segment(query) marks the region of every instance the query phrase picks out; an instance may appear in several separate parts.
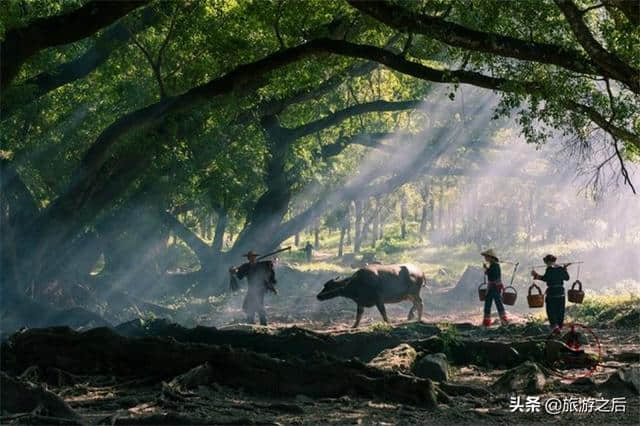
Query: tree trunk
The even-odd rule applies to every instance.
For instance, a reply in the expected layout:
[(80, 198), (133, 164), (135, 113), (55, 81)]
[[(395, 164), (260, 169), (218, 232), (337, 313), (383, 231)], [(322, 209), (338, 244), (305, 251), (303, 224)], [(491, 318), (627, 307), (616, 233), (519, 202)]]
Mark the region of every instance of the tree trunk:
[(428, 201), (429, 226), (431, 232), (432, 230), (433, 232), (435, 225), (435, 209), (434, 202), (433, 198), (430, 197)]
[(214, 255), (218, 255), (222, 252), (224, 240), (224, 234), (227, 226), (228, 220), (228, 216), (227, 211), (221, 208), (216, 210), (217, 215), (217, 219), (215, 229), (214, 239), (212, 244), (212, 248)]
[(273, 239), (287, 212), (291, 196), (289, 185), (285, 171), (286, 155), (293, 140), (289, 131), (281, 127), (276, 116), (262, 117), (261, 122), (268, 144), (271, 157), (268, 162), (265, 180), (267, 190), (258, 200), (247, 220), (247, 224), (240, 233), (231, 251), (236, 254), (250, 250), (269, 251), (276, 247), (280, 242)]
[(439, 190), (438, 207), (438, 223), (437, 228), (439, 231), (443, 231), (443, 227), (444, 205), (444, 187), (441, 183)]
[(351, 211), (351, 203), (349, 203), (348, 206), (348, 211), (346, 219), (346, 245), (350, 246), (352, 245), (351, 228), (352, 230), (351, 219), (352, 214)]
[(362, 212), (363, 204), (362, 200), (354, 200), (355, 210), (355, 221), (354, 226), (355, 230), (354, 243), (354, 253), (360, 253), (361, 243), (362, 219)]
[(407, 210), (407, 200), (406, 196), (403, 195), (401, 202), (400, 210), (401, 216), (401, 238), (406, 240), (407, 234), (406, 224), (408, 211)]
[(422, 212), (420, 220), (419, 231), (419, 237), (421, 242), (422, 242), (426, 232), (427, 220), (428, 209), (427, 208), (427, 203), (425, 202), (422, 207)]
[(380, 207), (381, 209), (380, 201), (380, 197), (376, 197), (375, 200), (373, 226), (372, 233), (371, 248), (375, 248), (377, 240), (379, 236), (380, 216)]
[(455, 237), (456, 230), (455, 227), (455, 216), (454, 212), (455, 210), (453, 207), (453, 203), (449, 201), (447, 209), (448, 210), (449, 228), (449, 234), (451, 238)]

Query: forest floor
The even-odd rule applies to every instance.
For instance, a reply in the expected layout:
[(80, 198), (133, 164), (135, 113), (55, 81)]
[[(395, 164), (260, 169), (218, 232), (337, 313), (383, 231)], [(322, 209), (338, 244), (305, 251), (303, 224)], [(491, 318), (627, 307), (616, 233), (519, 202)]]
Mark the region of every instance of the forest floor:
[[(189, 329), (162, 320), (134, 321), (115, 328), (116, 334), (101, 328), (80, 332), (59, 328), (23, 331), (8, 340), (3, 347), (3, 369), (19, 377), (22, 382), (42, 384), (63, 399), (78, 418), (53, 417), (46, 404), (40, 404), (32, 411), (1, 415), (1, 424), (267, 424), (445, 424), (637, 424), (640, 417), (640, 344), (636, 327), (592, 329), (601, 347), (600, 362), (590, 378), (582, 368), (548, 370), (545, 343), (551, 340), (546, 326), (536, 321), (520, 320), (513, 324), (485, 329), (468, 322), (443, 321), (424, 323), (407, 322), (394, 313), (392, 326), (375, 322), (355, 330), (350, 328), (350, 316), (336, 308), (333, 322), (321, 325), (302, 317), (294, 325), (275, 322), (267, 327), (237, 324), (218, 329), (205, 327)], [(448, 379), (432, 381), (438, 389), (434, 405), (420, 398), (396, 397), (396, 388), (407, 386), (390, 379), (382, 390), (347, 384), (343, 390), (323, 389), (323, 380), (335, 381), (334, 374), (351, 374), (339, 359), (359, 358), (367, 367), (391, 372), (389, 377), (428, 377), (414, 369), (422, 357), (434, 352), (446, 353)], [(624, 412), (605, 412), (550, 414), (544, 411), (546, 401), (553, 398), (579, 404), (624, 397)], [(209, 376), (198, 374), (201, 357), (216, 370), (217, 348), (227, 346), (237, 349), (234, 359), (262, 352), (257, 371), (243, 369), (254, 360), (239, 361), (238, 365), (223, 363), (231, 372)], [(539, 398), (540, 409), (530, 412), (512, 412), (512, 397)], [(298, 362), (302, 370), (321, 364), (319, 376), (312, 370), (291, 376), (285, 364)], [(598, 352), (590, 335), (582, 343), (586, 352)], [(406, 357), (398, 347), (404, 343), (415, 349), (415, 355)], [(156, 341), (166, 349), (166, 357), (151, 345)], [(182, 353), (179, 359), (172, 358), (177, 346)], [(325, 352), (327, 357), (318, 362), (318, 352)], [(262, 383), (269, 380), (281, 380), (287, 383)], [(415, 389), (400, 389), (402, 395)], [(365, 384), (378, 379), (367, 378)]]

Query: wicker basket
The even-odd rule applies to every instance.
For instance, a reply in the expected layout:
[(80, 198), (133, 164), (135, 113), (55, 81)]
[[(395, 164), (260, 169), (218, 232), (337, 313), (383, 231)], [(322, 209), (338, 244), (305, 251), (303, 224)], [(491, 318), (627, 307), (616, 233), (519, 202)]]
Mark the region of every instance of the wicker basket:
[[(486, 298), (488, 292), (487, 283), (481, 283), (478, 287), (478, 293), (479, 299), (480, 301), (484, 301)], [(483, 287), (484, 285), (484, 289)]]
[[(539, 286), (534, 283), (529, 287), (527, 299), (530, 308), (540, 308), (544, 306), (544, 296)], [(533, 287), (538, 290), (538, 294), (532, 294)]]
[[(517, 291), (513, 286), (509, 286), (504, 289), (504, 291), (502, 297), (503, 303), (507, 305), (514, 305), (516, 301), (517, 297)], [(508, 289), (512, 289), (514, 291), (507, 292)]]
[[(574, 303), (581, 304), (583, 301), (584, 297), (584, 293), (582, 290), (582, 285), (581, 281), (577, 280), (572, 284), (572, 286), (570, 290), (568, 290), (568, 299), (569, 301)], [(577, 290), (574, 288), (577, 284), (579, 288)]]

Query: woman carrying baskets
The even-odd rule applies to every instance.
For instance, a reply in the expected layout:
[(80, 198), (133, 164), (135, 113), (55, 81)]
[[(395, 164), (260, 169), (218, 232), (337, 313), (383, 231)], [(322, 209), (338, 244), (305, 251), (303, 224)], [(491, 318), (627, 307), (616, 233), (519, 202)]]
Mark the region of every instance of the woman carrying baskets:
[(491, 315), (491, 310), (492, 302), (495, 301), (496, 307), (500, 316), (502, 325), (506, 325), (508, 321), (501, 296), (503, 289), (503, 285), (501, 281), (501, 270), (498, 258), (492, 248), (481, 253), (487, 263), (483, 264), (487, 278), (487, 294), (484, 303), (484, 317), (482, 325), (487, 327), (492, 324)]
[(563, 282), (569, 280), (570, 278), (566, 268), (570, 264), (562, 265), (557, 265), (555, 256), (548, 254), (543, 258), (546, 268), (544, 275), (540, 275), (534, 270), (530, 273), (534, 279), (546, 282), (548, 287), (547, 288), (545, 301), (548, 319), (553, 333), (559, 333), (564, 323), (565, 305), (565, 295)]

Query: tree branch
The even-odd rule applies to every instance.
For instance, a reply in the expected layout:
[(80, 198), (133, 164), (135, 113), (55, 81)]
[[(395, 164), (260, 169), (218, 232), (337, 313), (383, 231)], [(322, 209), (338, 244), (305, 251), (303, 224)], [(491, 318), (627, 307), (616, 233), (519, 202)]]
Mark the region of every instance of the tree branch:
[(632, 67), (615, 55), (609, 52), (594, 38), (589, 29), (582, 19), (582, 14), (579, 8), (570, 0), (554, 0), (556, 4), (565, 17), (576, 39), (585, 50), (590, 57), (603, 71), (604, 76), (611, 77), (622, 82), (630, 88), (635, 94), (640, 94), (640, 71)]
[(308, 87), (293, 93), (285, 98), (268, 100), (263, 102), (247, 111), (243, 112), (234, 119), (231, 124), (232, 126), (241, 125), (257, 117), (280, 114), (289, 106), (318, 98), (344, 83), (346, 77), (357, 77), (368, 74), (380, 65), (375, 62), (367, 62), (362, 64), (356, 64), (346, 69), (341, 74), (332, 76), (317, 86), (313, 87)]
[(407, 134), (405, 135), (395, 132), (380, 132), (378, 133), (362, 133), (347, 137), (340, 137), (333, 143), (322, 146), (321, 150), (321, 154), (324, 159), (340, 154), (346, 147), (352, 144), (356, 144), (373, 148), (386, 152), (393, 152), (394, 148), (390, 146), (383, 144), (382, 141), (395, 137), (402, 136), (407, 137), (411, 135)]
[(597, 74), (596, 67), (588, 59), (578, 51), (551, 44), (527, 41), (499, 34), (479, 31), (454, 23), (446, 21), (442, 18), (413, 12), (397, 4), (393, 5), (383, 0), (347, 0), (353, 7), (394, 28), (407, 32), (421, 34), (449, 45), (460, 48), (524, 60), (556, 65), (578, 73), (587, 74)]
[(51, 47), (71, 43), (87, 37), (106, 27), (133, 10), (145, 5), (150, 0), (135, 0), (105, 1), (93, 0), (78, 9), (66, 14), (36, 19), (26, 26), (10, 30), (6, 34), (0, 54), (0, 87), (4, 91), (17, 74), (22, 64), (33, 55), (39, 51)]
[(391, 102), (380, 100), (356, 105), (345, 108), (325, 117), (290, 130), (294, 138), (297, 138), (308, 135), (338, 124), (343, 121), (351, 117), (371, 112), (395, 111), (411, 109), (415, 108), (424, 101), (419, 99), (406, 101)]
[[(26, 80), (18, 86), (10, 87), (0, 99), (2, 115), (3, 120), (13, 115), (20, 106), (28, 104), (56, 89), (77, 80), (84, 78), (105, 62), (115, 50), (130, 40), (131, 36), (143, 30), (156, 23), (160, 17), (152, 8), (147, 8), (143, 11), (141, 19), (129, 28), (123, 23), (119, 23), (108, 29), (102, 34), (96, 38), (93, 47), (89, 48), (83, 55), (71, 61), (60, 64), (51, 70), (43, 72)], [(28, 91), (21, 90), (26, 87), (30, 87)]]
[[(440, 83), (465, 83), (489, 89), (508, 92), (520, 91), (544, 96), (538, 83), (525, 81), (515, 81), (502, 78), (489, 77), (479, 73), (461, 70), (455, 71), (434, 69), (421, 64), (409, 61), (380, 47), (355, 44), (340, 40), (318, 39), (300, 45), (276, 52), (266, 57), (251, 63), (239, 66), (227, 74), (195, 87), (180, 95), (166, 98), (156, 103), (123, 116), (106, 128), (96, 140), (84, 156), (78, 169), (73, 173), (68, 192), (73, 193), (82, 192), (93, 180), (96, 172), (108, 157), (109, 152), (122, 136), (136, 129), (156, 127), (165, 123), (165, 117), (207, 101), (221, 95), (232, 93), (245, 93), (266, 85), (268, 81), (268, 73), (307, 57), (324, 53), (330, 53), (379, 62), (397, 71), (425, 80)], [(57, 200), (49, 206), (53, 209), (58, 204)], [(83, 199), (75, 194), (72, 199)], [(70, 205), (71, 210), (75, 210), (78, 206)], [(60, 202), (64, 204), (64, 196)], [(610, 127), (602, 128), (607, 131)]]
[(160, 99), (166, 98), (166, 93), (164, 87), (160, 70), (156, 62), (154, 61), (150, 51), (134, 36), (132, 38), (133, 42), (142, 52), (152, 70), (152, 72), (158, 84)]
[(630, 144), (640, 151), (640, 136), (618, 126), (613, 125), (610, 120), (609, 120), (601, 114), (594, 108), (571, 100), (566, 100), (563, 102), (567, 108), (574, 111), (585, 115), (598, 126), (611, 135)]
[(206, 264), (213, 256), (213, 249), (191, 230), (170, 213), (165, 211), (161, 211), (160, 215), (169, 228), (173, 230), (179, 238), (183, 240), (196, 254), (201, 263), (201, 267), (204, 269)]
[(639, 26), (640, 24), (640, 6), (637, 0), (604, 0), (603, 2), (607, 7), (611, 6), (621, 11), (624, 16), (634, 25)]

